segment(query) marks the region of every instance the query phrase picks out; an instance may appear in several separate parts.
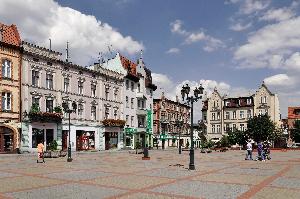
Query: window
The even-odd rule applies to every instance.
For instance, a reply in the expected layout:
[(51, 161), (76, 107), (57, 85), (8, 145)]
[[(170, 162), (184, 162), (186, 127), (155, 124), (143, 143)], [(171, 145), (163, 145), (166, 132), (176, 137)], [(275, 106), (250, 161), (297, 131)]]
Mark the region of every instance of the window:
[(39, 71), (33, 70), (32, 71), (32, 85), (34, 86), (38, 86), (39, 76)]
[(46, 74), (46, 88), (49, 89), (53, 89), (53, 75), (51, 74)]
[(150, 97), (153, 97), (153, 92), (154, 91), (150, 90)]
[(115, 109), (114, 112), (114, 119), (117, 119), (117, 109)]
[(217, 125), (217, 133), (220, 133), (221, 131), (221, 126), (219, 125)]
[(91, 86), (91, 95), (92, 97), (96, 97), (96, 84), (92, 83)]
[(11, 78), (11, 62), (8, 60), (3, 60), (2, 63), (2, 76), (7, 78)]
[(261, 103), (267, 103), (267, 97), (266, 96), (262, 96), (261, 99)]
[(259, 111), (259, 115), (263, 115), (263, 110), (260, 109)]
[(91, 106), (91, 116), (92, 120), (96, 120), (96, 106)]
[(225, 106), (230, 106), (230, 101), (226, 101), (225, 104)]
[(69, 92), (69, 83), (70, 79), (68, 78), (64, 78), (64, 92)]
[(141, 92), (140, 87), (140, 83), (138, 83), (138, 92)]
[(212, 113), (212, 120), (215, 120), (215, 113)]
[(131, 82), (131, 91), (134, 91), (134, 82)]
[(78, 94), (82, 95), (83, 93), (83, 82), (82, 81), (78, 81)]
[(11, 93), (5, 92), (3, 92), (2, 95), (2, 110), (9, 111), (11, 110)]
[(236, 124), (233, 124), (233, 130), (237, 129), (236, 128)]
[(243, 131), (245, 130), (244, 124), (240, 124), (240, 130)]
[(129, 90), (129, 80), (126, 80), (126, 90)]
[(233, 111), (233, 119), (236, 119), (236, 111)]
[(46, 112), (53, 112), (53, 100), (51, 99), (46, 99)]
[(216, 132), (215, 125), (212, 125), (212, 133), (215, 133)]
[(230, 119), (230, 112), (226, 112), (226, 117), (225, 115), (226, 119)]
[(119, 89), (115, 88), (114, 93), (114, 100), (117, 101), (118, 97), (117, 99), (118, 95), (118, 90)]
[(134, 107), (134, 98), (131, 98), (131, 109), (135, 108)]
[(252, 117), (251, 112), (251, 110), (247, 110), (247, 118), (251, 118)]
[(240, 119), (244, 119), (245, 118), (244, 111), (240, 111)]
[(84, 109), (83, 104), (79, 104), (78, 107), (78, 114), (79, 118), (82, 118), (83, 117), (83, 113)]
[(39, 98), (37, 96), (33, 96), (32, 99), (32, 105), (35, 104), (37, 104), (39, 107)]
[(126, 115), (126, 122), (127, 126), (128, 124), (129, 120), (128, 122), (129, 118), (129, 115)]
[(109, 88), (107, 86), (105, 89), (105, 99), (108, 100), (109, 92)]
[(44, 129), (40, 129), (32, 128), (32, 148), (37, 148), (38, 143), (39, 144), (38, 142), (42, 141), (43, 139), (44, 141)]
[(230, 130), (230, 128), (229, 124), (226, 124), (225, 130), (226, 132)]
[(145, 117), (143, 116), (138, 116), (138, 127), (143, 128), (145, 127)]
[(105, 114), (104, 119), (108, 119), (109, 117), (109, 108), (107, 106), (105, 109)]
[(251, 105), (251, 101), (253, 101), (251, 99), (247, 99), (247, 105)]
[(130, 107), (129, 106), (129, 99), (127, 95), (126, 97), (126, 108)]
[(133, 122), (134, 124), (133, 120), (134, 122), (134, 116), (131, 116), (131, 127), (133, 127)]
[(218, 112), (217, 115), (217, 120), (220, 120), (220, 112)]

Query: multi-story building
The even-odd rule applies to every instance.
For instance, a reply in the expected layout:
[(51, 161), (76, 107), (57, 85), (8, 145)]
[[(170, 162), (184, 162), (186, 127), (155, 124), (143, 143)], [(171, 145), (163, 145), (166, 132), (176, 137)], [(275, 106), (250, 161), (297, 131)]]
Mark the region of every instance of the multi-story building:
[[(154, 128), (154, 134), (155, 140), (154, 138), (155, 145), (162, 146), (164, 140), (164, 147), (173, 146), (179, 146), (179, 141), (182, 146), (186, 146), (188, 142), (190, 145), (190, 120), (189, 122), (190, 116), (190, 107), (184, 104), (180, 103), (177, 96), (176, 102), (166, 98), (163, 92), (160, 99), (154, 99), (153, 110), (154, 110), (153, 114)], [(181, 121), (183, 122), (179, 127), (177, 121)], [(180, 141), (179, 139), (179, 133), (180, 135)]]
[(151, 71), (147, 69), (143, 61), (142, 57), (135, 63), (131, 61), (127, 58), (117, 53), (115, 57), (106, 61), (106, 62), (99, 64), (103, 67), (115, 71), (119, 72), (125, 75), (124, 83), (122, 93), (123, 91), (123, 106), (124, 104), (123, 115), (126, 122), (124, 132), (125, 130), (125, 136), (124, 138), (126, 147), (135, 148), (137, 144), (143, 147), (148, 146), (152, 147), (153, 143), (152, 129), (153, 123), (152, 119), (153, 97), (153, 93), (156, 89), (156, 87), (152, 82), (152, 78)]
[(72, 150), (88, 150), (92, 149), (99, 150), (122, 147), (122, 133), (124, 124), (122, 120), (122, 88), (124, 79), (124, 75), (102, 67), (97, 66), (97, 71), (65, 61), (60, 58), (61, 53), (57, 52), (25, 42), (24, 41), (22, 46), (23, 50), (22, 65), (23, 70), (22, 89), (22, 99), (23, 103), (22, 112), (27, 116), (22, 124), (22, 151), (31, 151), (36, 150), (37, 143), (43, 140), (47, 150), (47, 148), (53, 140), (56, 140), (60, 149), (66, 150), (69, 130), (68, 114), (62, 109), (62, 103), (65, 102), (71, 107), (72, 102), (77, 103), (77, 108), (76, 112), (70, 114), (70, 137)]
[(290, 135), (292, 130), (294, 129), (295, 121), (300, 120), (300, 107), (288, 107), (288, 114), (287, 119), (285, 123), (284, 128), (288, 131), (285, 133), (288, 133), (288, 146), (289, 146), (294, 142), (292, 141), (299, 142), (299, 140), (292, 140)]
[(20, 93), (21, 81), (21, 70), (20, 63), (21, 59), (20, 52), (20, 45), (21, 41), (16, 25), (10, 25), (10, 26), (0, 23), (0, 59), (1, 63), (0, 72), (0, 91), (1, 95), (0, 102), (1, 106), (0, 107), (0, 153), (5, 153), (16, 152), (19, 148), (20, 113), (20, 101), (21, 97)]
[(215, 88), (209, 99), (203, 101), (202, 116), (202, 121), (206, 127), (205, 132), (208, 138), (214, 141), (219, 141), (221, 137), (229, 131), (233, 129), (237, 129), (243, 131), (247, 128), (247, 120), (255, 115), (268, 114), (273, 122), (280, 126), (280, 114), (279, 103), (277, 94), (273, 94), (267, 87), (264, 82), (257, 91), (253, 95), (240, 97), (230, 98), (226, 96), (222, 97), (219, 93), (216, 88)]

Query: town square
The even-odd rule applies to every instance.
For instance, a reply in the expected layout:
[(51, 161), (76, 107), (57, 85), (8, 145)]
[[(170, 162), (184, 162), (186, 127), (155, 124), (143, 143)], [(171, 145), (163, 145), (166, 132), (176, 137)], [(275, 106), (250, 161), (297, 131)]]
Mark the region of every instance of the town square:
[(300, 0), (222, 0), (218, 1), (202, 0), (150, 0), (0, 0), (0, 198), (227, 198), (300, 198)]

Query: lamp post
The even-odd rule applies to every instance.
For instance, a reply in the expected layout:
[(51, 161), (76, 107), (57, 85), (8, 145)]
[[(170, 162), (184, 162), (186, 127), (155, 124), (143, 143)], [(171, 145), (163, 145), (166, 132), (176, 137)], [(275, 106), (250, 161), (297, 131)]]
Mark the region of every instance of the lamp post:
[(168, 123), (168, 121), (164, 119), (165, 120), (160, 121), (162, 129), (162, 138), (163, 136), (162, 141), (162, 148), (164, 151), (165, 147), (165, 136), (166, 126)]
[(189, 153), (190, 157), (189, 169), (191, 170), (195, 170), (194, 159), (194, 149), (193, 132), (193, 103), (198, 101), (198, 100), (202, 98), (202, 96), (204, 88), (203, 88), (201, 84), (198, 89), (197, 86), (194, 90), (194, 96), (189, 96), (190, 90), (190, 88), (188, 84), (185, 85), (187, 86), (183, 86), (181, 91), (182, 99), (184, 102), (185, 100), (189, 103), (191, 103), (191, 122), (190, 137), (191, 141), (190, 154)]
[[(181, 128), (182, 124), (183, 126), (183, 121), (177, 120), (176, 119), (175, 123), (178, 131), (178, 128), (182, 129)], [(179, 143), (178, 141), (179, 149), (179, 154), (181, 154), (181, 150), (182, 152), (181, 147), (181, 138), (180, 140), (181, 131), (179, 130), (178, 134), (179, 132)]]
[(74, 100), (72, 103), (72, 109), (70, 109), (68, 104), (67, 102), (63, 102), (62, 105), (63, 108), (65, 112), (69, 114), (69, 129), (68, 138), (69, 136), (68, 145), (68, 155), (67, 162), (72, 162), (71, 153), (71, 149), (70, 134), (70, 115), (72, 112), (76, 112), (77, 106), (76, 102)]

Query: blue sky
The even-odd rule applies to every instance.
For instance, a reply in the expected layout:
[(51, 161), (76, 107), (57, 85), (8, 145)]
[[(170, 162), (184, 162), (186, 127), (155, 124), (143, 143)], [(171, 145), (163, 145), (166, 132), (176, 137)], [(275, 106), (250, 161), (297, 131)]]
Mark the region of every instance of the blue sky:
[[(96, 61), (98, 52), (103, 52), (109, 57), (107, 46), (111, 45), (114, 52), (119, 51), (133, 60), (137, 59), (142, 48), (144, 60), (153, 73), (153, 78), (159, 87), (157, 95), (164, 91), (172, 98), (178, 93), (183, 82), (196, 86), (201, 82), (209, 93), (215, 86), (223, 92), (232, 95), (241, 95), (254, 92), (264, 80), (273, 92), (279, 94), (282, 115), (286, 116), (287, 106), (299, 106), (300, 94), (299, 78), (300, 70), (300, 32), (299, 1), (287, 0), (266, 0), (262, 1), (252, 0), (153, 0), (149, 1), (143, 0), (44, 0), (2, 0), (0, 7), (0, 18), (3, 23), (15, 23), (21, 32), (22, 39), (34, 42), (40, 45), (47, 46), (50, 37), (54, 49), (64, 52), (66, 40), (70, 41), (71, 53), (71, 60), (82, 65), (87, 65)], [(15, 15), (16, 11), (23, 15)]]

